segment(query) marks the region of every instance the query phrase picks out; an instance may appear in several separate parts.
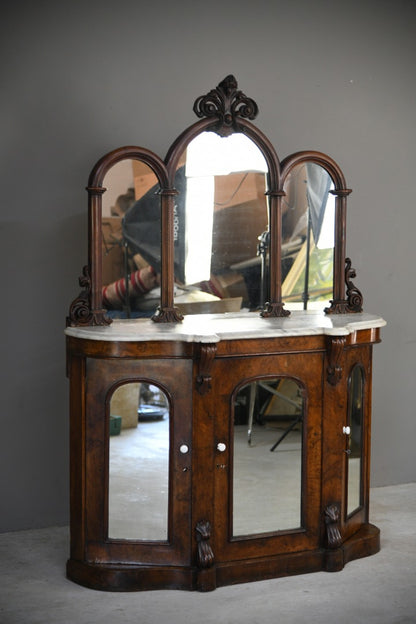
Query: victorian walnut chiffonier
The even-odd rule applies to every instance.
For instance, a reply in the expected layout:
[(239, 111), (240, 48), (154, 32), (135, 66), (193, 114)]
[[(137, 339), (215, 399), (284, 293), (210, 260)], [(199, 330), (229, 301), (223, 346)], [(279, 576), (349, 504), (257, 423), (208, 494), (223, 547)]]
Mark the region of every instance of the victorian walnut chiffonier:
[(115, 591), (173, 588), (207, 591), (223, 585), (323, 570), (338, 571), (350, 560), (374, 554), (379, 550), (379, 530), (369, 522), (369, 497), (372, 346), (379, 341), (383, 318), (363, 311), (363, 297), (352, 281), (356, 275), (346, 254), (346, 203), (350, 190), (336, 161), (319, 151), (301, 151), (280, 160), (268, 138), (253, 124), (258, 105), (238, 89), (234, 76), (227, 76), (217, 87), (194, 101), (197, 121), (177, 137), (164, 160), (146, 148), (128, 146), (114, 150), (99, 160), (89, 176), (89, 252), (80, 282), (81, 292), (70, 306), (66, 330), (68, 375), (70, 383), (71, 507), (71, 549), (66, 572), (71, 580), (91, 588)]

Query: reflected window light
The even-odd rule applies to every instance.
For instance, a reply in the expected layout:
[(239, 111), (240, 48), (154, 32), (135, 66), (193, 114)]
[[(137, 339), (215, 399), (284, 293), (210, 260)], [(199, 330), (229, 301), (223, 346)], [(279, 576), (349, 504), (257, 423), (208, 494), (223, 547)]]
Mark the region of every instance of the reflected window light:
[(215, 176), (247, 171), (253, 171), (266, 173), (268, 170), (266, 161), (259, 149), (247, 136), (237, 133), (227, 137), (222, 137), (212, 132), (204, 132), (199, 135), (188, 145), (186, 164), (186, 188), (185, 221), (186, 225), (185, 276), (185, 284), (191, 284), (210, 279), (212, 248), (212, 237), (215, 194)]
[[(334, 245), (335, 219), (335, 197), (331, 194), (329, 194), (327, 199), (326, 206), (324, 212), (323, 220), (321, 229), (319, 239), (316, 246), (320, 249), (325, 249), (332, 248)], [(334, 187), (331, 185), (331, 189)]]

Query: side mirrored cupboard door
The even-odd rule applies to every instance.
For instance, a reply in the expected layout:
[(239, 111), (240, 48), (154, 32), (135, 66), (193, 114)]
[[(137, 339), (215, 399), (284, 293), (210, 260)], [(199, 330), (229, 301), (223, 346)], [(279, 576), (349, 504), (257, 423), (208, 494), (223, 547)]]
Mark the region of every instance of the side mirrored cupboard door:
[(347, 450), (347, 517), (351, 515), (363, 506), (363, 463), (364, 419), (365, 399), (364, 390), (365, 386), (364, 381), (364, 371), (361, 364), (355, 364), (349, 376), (348, 383), (348, 416), (346, 428)]
[(103, 359), (89, 358), (87, 362), (88, 377), (87, 416), (86, 424), (88, 439), (93, 440), (93, 448), (87, 456), (86, 509), (87, 532), (90, 537), (89, 557), (123, 561), (136, 560), (139, 552), (143, 559), (167, 556), (171, 562), (189, 562), (190, 555), (189, 544), (190, 520), (188, 507), (191, 494), (192, 439), (191, 432), (191, 361), (186, 360), (113, 358)]

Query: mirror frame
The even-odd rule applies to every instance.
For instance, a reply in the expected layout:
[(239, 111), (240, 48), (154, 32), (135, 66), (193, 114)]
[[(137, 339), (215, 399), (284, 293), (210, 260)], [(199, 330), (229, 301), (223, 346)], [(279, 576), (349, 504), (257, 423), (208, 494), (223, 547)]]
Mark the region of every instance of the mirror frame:
[(341, 169), (333, 159), (320, 152), (307, 150), (294, 153), (280, 162), (275, 150), (268, 138), (251, 122), (258, 114), (257, 104), (240, 91), (234, 76), (229, 75), (214, 89), (196, 99), (193, 109), (199, 120), (182, 132), (169, 149), (164, 161), (148, 149), (132, 146), (121, 147), (103, 156), (92, 169), (88, 182), (88, 261), (79, 280), (82, 290), (79, 296), (72, 302), (67, 320), (67, 326), (107, 325), (112, 322), (102, 304), (102, 196), (105, 191), (103, 181), (106, 174), (113, 165), (125, 159), (136, 159), (149, 166), (155, 174), (160, 185), (161, 219), (161, 292), (160, 305), (151, 320), (158, 322), (180, 322), (184, 318), (174, 304), (174, 202), (177, 192), (174, 186), (174, 178), (179, 159), (191, 140), (202, 132), (212, 131), (224, 137), (238, 132), (243, 133), (254, 142), (263, 154), (269, 169), (268, 181), (270, 247), (269, 252), (269, 289), (270, 297), (260, 314), (264, 318), (289, 316), (290, 311), (284, 308), (281, 294), (282, 280), (281, 265), (282, 217), (282, 199), (285, 195), (283, 188), (286, 178), (295, 166), (307, 162), (311, 162), (321, 166), (328, 172), (334, 184), (335, 210), (333, 297), (325, 314), (341, 314), (362, 311), (362, 294), (351, 281), (355, 276), (350, 259), (345, 257), (346, 247), (346, 200), (351, 191), (347, 186)]

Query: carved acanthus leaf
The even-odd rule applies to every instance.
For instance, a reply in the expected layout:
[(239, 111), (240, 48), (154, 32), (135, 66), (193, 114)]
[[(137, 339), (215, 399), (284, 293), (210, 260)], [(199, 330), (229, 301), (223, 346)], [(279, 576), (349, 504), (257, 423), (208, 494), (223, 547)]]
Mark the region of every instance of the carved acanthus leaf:
[(210, 522), (206, 520), (202, 520), (197, 523), (195, 530), (196, 530), (197, 550), (197, 563), (199, 568), (205, 569), (211, 567), (214, 562), (214, 554), (209, 542), (211, 535), (211, 527)]
[(331, 548), (336, 548), (342, 544), (342, 538), (340, 530), (340, 506), (337, 504), (331, 504), (327, 506), (324, 512), (328, 547)]

